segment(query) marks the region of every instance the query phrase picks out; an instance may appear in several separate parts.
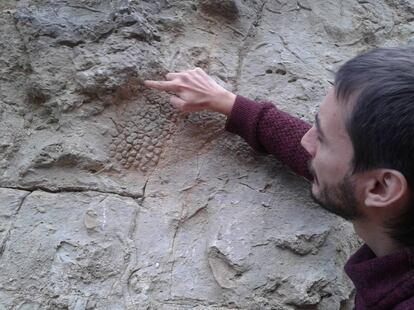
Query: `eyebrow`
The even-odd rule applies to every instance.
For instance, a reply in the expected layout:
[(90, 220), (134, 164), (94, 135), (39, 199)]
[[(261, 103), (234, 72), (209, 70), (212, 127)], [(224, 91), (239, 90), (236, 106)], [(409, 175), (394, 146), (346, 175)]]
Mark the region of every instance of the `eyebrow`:
[(315, 122), (316, 128), (320, 136), (324, 139), (326, 139), (324, 134), (321, 128), (320, 123), (319, 117), (317, 113), (315, 116)]

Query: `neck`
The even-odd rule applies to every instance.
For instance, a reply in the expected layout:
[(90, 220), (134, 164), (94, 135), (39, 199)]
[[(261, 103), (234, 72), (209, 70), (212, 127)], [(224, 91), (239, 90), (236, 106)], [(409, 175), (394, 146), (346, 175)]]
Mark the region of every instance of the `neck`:
[(353, 224), (356, 233), (369, 247), (373, 251), (377, 257), (385, 256), (397, 251), (402, 250), (403, 246), (394, 241), (384, 230), (382, 226), (374, 223), (370, 223), (359, 221), (354, 221)]

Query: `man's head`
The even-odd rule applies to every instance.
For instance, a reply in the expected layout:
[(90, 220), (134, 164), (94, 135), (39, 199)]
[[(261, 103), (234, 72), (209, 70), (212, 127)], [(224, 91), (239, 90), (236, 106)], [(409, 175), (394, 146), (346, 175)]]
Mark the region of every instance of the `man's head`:
[(402, 49), (377, 49), (352, 59), (343, 65), (336, 74), (334, 88), (326, 97), (321, 106), (314, 125), (302, 139), (302, 144), (312, 157), (310, 168), (314, 176), (312, 194), (317, 201), (329, 210), (349, 220), (366, 220), (381, 224), (396, 241), (406, 245), (414, 245), (414, 203), (410, 196), (414, 185), (414, 48)]

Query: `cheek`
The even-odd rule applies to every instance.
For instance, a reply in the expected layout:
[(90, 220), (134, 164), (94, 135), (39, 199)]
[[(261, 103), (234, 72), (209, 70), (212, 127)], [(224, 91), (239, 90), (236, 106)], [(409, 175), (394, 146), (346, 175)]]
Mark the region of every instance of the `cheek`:
[(339, 173), (337, 172), (337, 168), (331, 158), (325, 154), (321, 152), (316, 155), (312, 161), (312, 165), (315, 175), (315, 179), (312, 183), (311, 192), (316, 197), (320, 197), (320, 194), (323, 189), (327, 189), (334, 184), (337, 184), (340, 180)]
[(326, 183), (335, 184), (343, 178), (347, 171), (344, 166), (338, 155), (330, 152), (325, 149), (325, 151), (322, 146), (318, 151), (312, 162), (313, 168), (320, 183)]

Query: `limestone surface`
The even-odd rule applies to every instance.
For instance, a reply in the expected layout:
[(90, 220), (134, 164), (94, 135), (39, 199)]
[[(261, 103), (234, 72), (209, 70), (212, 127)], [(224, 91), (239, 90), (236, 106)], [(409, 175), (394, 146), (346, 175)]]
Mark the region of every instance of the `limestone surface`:
[(144, 79), (163, 79), (167, 72), (202, 67), (222, 85), (238, 94), (258, 100), (270, 100), (286, 111), (310, 121), (331, 84), (335, 70), (346, 60), (372, 47), (414, 44), (414, 4), (407, 0), (276, 0), (159, 0), (2, 0), (0, 4), (0, 205), (0, 309), (293, 309), (352, 309), (353, 287), (341, 268), (360, 244), (349, 224), (314, 205), (309, 198), (309, 184), (291, 173), (271, 157), (253, 152), (241, 139), (224, 131), (225, 118), (212, 113), (179, 114), (169, 103), (168, 95), (147, 89), (143, 85)]

